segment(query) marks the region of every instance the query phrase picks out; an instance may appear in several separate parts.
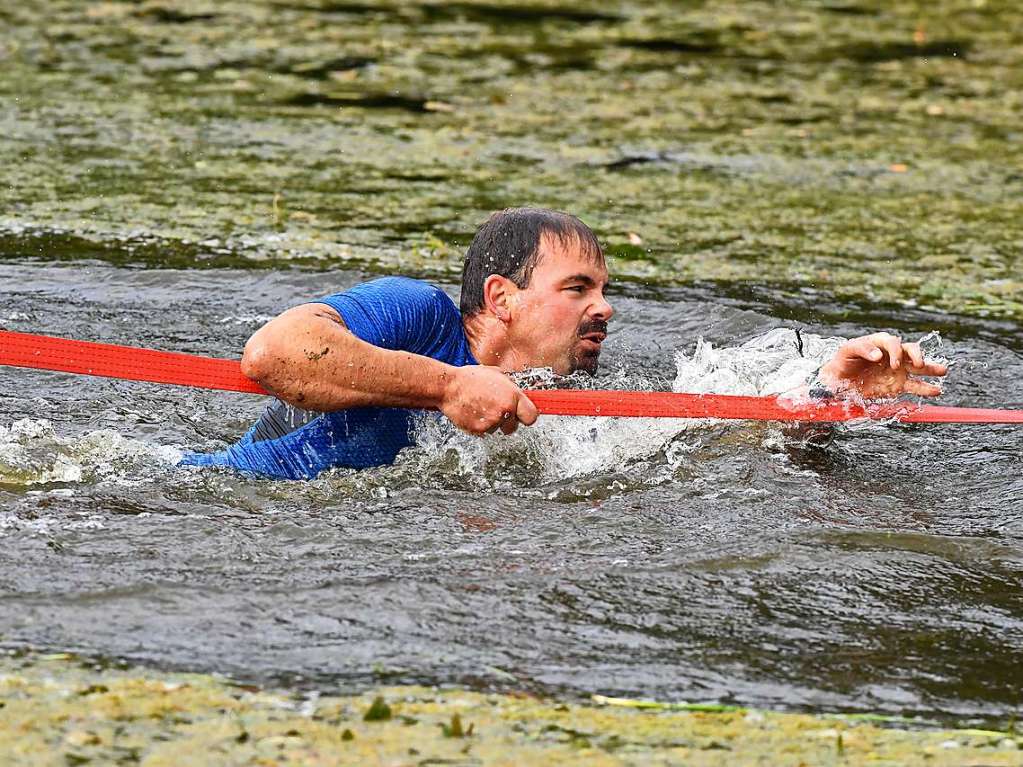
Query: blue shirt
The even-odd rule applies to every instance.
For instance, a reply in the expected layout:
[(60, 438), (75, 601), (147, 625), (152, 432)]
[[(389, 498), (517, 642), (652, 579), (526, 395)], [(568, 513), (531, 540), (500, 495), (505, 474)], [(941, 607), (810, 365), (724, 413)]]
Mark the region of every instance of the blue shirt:
[[(275, 399), (254, 426), (238, 443), (223, 451), (210, 454), (185, 454), (180, 465), (223, 466), (273, 478), (308, 479), (331, 467), (363, 468), (392, 463), (399, 451), (413, 443), (413, 419), (418, 410), (370, 407), (324, 413), (300, 410)], [(363, 340), (381, 348), (413, 352), (455, 366), (476, 365), (463, 330), (460, 311), (440, 288), (406, 277), (384, 277), (313, 302), (327, 304), (337, 311), (350, 332)]]

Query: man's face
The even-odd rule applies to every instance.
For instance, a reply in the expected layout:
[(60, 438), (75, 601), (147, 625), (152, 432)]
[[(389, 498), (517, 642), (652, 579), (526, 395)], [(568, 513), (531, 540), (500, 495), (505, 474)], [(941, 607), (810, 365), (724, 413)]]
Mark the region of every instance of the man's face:
[(577, 370), (595, 373), (608, 322), (613, 314), (613, 309), (604, 296), (608, 281), (608, 273), (603, 260), (596, 260), (582, 253), (577, 243), (570, 241), (568, 245), (545, 235), (541, 241), (539, 260), (532, 272), (528, 287), (517, 291), (510, 303), (511, 319), (508, 325), (509, 338), (519, 360), (528, 362), (530, 367), (549, 367), (562, 376)]

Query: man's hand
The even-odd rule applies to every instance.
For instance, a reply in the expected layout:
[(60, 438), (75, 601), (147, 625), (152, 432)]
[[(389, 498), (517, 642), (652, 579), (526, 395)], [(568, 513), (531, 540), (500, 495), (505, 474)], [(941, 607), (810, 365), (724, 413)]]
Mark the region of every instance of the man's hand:
[(921, 380), (914, 376), (944, 376), (948, 370), (945, 364), (925, 361), (920, 345), (916, 343), (903, 343), (900, 338), (887, 333), (877, 333), (848, 341), (840, 347), (833, 358), (820, 369), (820, 381), (835, 393), (854, 391), (865, 399), (894, 397), (904, 393), (929, 397), (941, 394), (941, 386)]
[(456, 368), (446, 387), (440, 407), (441, 412), (459, 428), (474, 435), (481, 435), (493, 432), (499, 428), (506, 434), (512, 434), (520, 424), (530, 425), (535, 422), (539, 414), (534, 404), (498, 367), (474, 365)]

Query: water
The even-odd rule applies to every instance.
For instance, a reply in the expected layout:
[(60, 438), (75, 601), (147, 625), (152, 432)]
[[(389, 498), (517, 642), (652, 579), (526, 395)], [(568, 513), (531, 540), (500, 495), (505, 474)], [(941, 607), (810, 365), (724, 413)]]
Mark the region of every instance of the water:
[[(606, 694), (727, 701), (770, 707), (883, 711), (958, 719), (1000, 719), (1018, 708), (1023, 669), (1023, 484), (1018, 434), (1012, 427), (872, 426), (840, 429), (823, 452), (803, 445), (803, 436), (773, 425), (544, 418), (536, 429), (480, 441), (436, 425), (425, 427), (424, 446), (403, 453), (397, 465), (363, 472), (334, 471), (308, 484), (247, 479), (229, 473), (174, 468), (177, 450), (220, 447), (246, 429), (263, 404), (257, 397), (0, 368), (0, 642), (59, 648), (316, 689), (359, 688), (382, 680), (528, 689), (560, 695)], [(292, 302), (353, 284), (368, 275), (357, 272), (123, 269), (96, 262), (0, 265), (4, 328), (234, 357), (252, 329)], [(729, 349), (787, 323), (733, 297), (698, 288), (648, 295), (625, 287), (613, 296), (617, 311), (598, 384), (748, 391), (751, 373), (768, 371), (785, 344)], [(946, 331), (941, 352), (954, 361), (945, 400), (951, 404), (1018, 406), (1023, 361), (1017, 340), (981, 341), (970, 328)], [(852, 325), (816, 323), (811, 330), (824, 336), (853, 334)], [(930, 321), (921, 315), (892, 329), (922, 336)], [(776, 372), (759, 390), (785, 378)]]
[[(1010, 0), (840, 0), (690, 3), (626, 0), (614, 4), (299, 0), (150, 3), (27, 0), (0, 8), (0, 327), (235, 358), (252, 330), (289, 305), (384, 272), (440, 279), (451, 292), (472, 229), (493, 209), (531, 203), (577, 212), (607, 244), (616, 310), (598, 386), (742, 392), (782, 388), (804, 374), (778, 327), (829, 338), (885, 328), (916, 338), (938, 329), (952, 363), (944, 404), (1023, 407), (1023, 285), (1020, 281), (1023, 11)], [(1018, 428), (877, 425), (839, 428), (825, 450), (776, 425), (549, 419), (513, 438), (476, 441), (433, 424), (393, 468), (331, 474), (304, 484), (174, 468), (179, 451), (222, 447), (247, 429), (261, 408), (260, 398), (0, 368), (0, 643), (112, 656), (299, 688), (347, 689), (400, 680), (530, 690), (570, 697), (593, 692), (820, 710), (863, 710), (1002, 722), (1023, 705), (1023, 479)]]

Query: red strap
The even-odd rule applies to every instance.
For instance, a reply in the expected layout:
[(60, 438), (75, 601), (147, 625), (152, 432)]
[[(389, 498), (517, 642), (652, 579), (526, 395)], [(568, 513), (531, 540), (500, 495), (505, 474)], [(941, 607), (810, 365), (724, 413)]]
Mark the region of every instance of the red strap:
[[(900, 403), (888, 404), (867, 408), (847, 402), (793, 403), (773, 397), (629, 391), (538, 390), (526, 392), (542, 414), (561, 415), (739, 419), (751, 420), (837, 422), (862, 418), (891, 419), (914, 423), (1023, 423), (1023, 411), (929, 406)], [(0, 365), (12, 366), (205, 388), (264, 394), (268, 392), (242, 374), (237, 361), (13, 332), (0, 330)]]
[(0, 330), (0, 365), (23, 367), (141, 381), (264, 394), (268, 392), (242, 374), (238, 361), (211, 358), (185, 354), (66, 339)]
[(797, 402), (771, 397), (629, 391), (554, 390), (527, 392), (530, 398), (542, 413), (552, 415), (586, 415), (730, 419), (776, 421), (840, 422), (866, 418), (886, 420), (893, 419), (909, 423), (1023, 423), (1023, 411), (991, 409), (925, 406), (904, 402), (882, 404), (866, 407), (845, 401), (815, 402)]

